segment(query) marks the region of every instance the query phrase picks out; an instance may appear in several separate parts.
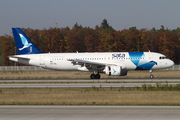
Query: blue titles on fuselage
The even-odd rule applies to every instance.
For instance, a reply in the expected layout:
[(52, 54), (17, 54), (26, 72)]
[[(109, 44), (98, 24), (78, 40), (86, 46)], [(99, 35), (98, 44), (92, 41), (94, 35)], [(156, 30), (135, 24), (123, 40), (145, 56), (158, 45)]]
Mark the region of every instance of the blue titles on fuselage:
[(118, 53), (116, 54), (112, 54), (112, 59), (115, 58), (125, 58), (125, 54)]

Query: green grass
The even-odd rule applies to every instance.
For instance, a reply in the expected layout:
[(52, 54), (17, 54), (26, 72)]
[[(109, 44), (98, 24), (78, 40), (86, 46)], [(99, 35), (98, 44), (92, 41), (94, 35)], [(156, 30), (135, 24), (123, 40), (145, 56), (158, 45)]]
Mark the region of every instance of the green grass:
[(145, 85), (141, 88), (112, 88), (114, 87), (108, 88), (97, 87), (87, 88), (20, 88), (14, 89), (16, 88), (11, 88), (7, 89), (7, 88), (0, 89), (0, 105), (180, 105), (180, 98), (179, 85), (175, 86), (168, 87), (166, 83), (165, 85), (159, 85), (154, 87), (146, 85), (146, 88)]
[(146, 91), (180, 91), (180, 84), (173, 85), (169, 85), (167, 82), (166, 84), (156, 83), (156, 86), (152, 86), (151, 84), (143, 84), (141, 90)]
[[(90, 79), (90, 74), (93, 74), (89, 72), (71, 71), (55, 71), (51, 70), (49, 71), (0, 71), (0, 79)], [(127, 76), (109, 76), (102, 73), (101, 76), (102, 79), (111, 79), (116, 78), (120, 79), (135, 78), (149, 78), (150, 74), (148, 71), (129, 71)], [(153, 76), (154, 74), (155, 78), (180, 78), (180, 71), (175, 71), (162, 70), (158, 71), (153, 71)]]

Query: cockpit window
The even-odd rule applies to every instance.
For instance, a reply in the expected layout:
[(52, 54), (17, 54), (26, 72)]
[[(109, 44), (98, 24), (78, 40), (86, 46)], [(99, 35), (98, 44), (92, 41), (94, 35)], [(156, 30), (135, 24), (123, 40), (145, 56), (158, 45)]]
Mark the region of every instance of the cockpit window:
[(167, 57), (163, 56), (161, 57), (158, 58), (160, 59), (167, 59)]

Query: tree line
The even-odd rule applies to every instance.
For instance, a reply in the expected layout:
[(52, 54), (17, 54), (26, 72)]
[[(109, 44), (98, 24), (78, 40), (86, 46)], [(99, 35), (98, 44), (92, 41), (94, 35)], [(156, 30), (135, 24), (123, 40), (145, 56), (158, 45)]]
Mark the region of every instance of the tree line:
[[(115, 30), (112, 26), (111, 27), (105, 18), (98, 27), (98, 25), (94, 28), (80, 26), (77, 22), (71, 29), (69, 27), (61, 28), (53, 27), (55, 28), (43, 29), (43, 30), (27, 28), (21, 28), (25, 33), (32, 41), (37, 47), (40, 51), (47, 53), (47, 52), (54, 53), (78, 52), (135, 52), (148, 51), (161, 53), (167, 56), (168, 58), (173, 60), (178, 65), (180, 61), (180, 28), (170, 30), (162, 25), (160, 29), (151, 28), (150, 30), (146, 29), (138, 29), (135, 27), (131, 27), (128, 29), (119, 30)], [(9, 60), (8, 56), (12, 55), (17, 54), (17, 50), (15, 44), (13, 36), (9, 35), (0, 36), (0, 65), (4, 65), (9, 66), (15, 64)]]

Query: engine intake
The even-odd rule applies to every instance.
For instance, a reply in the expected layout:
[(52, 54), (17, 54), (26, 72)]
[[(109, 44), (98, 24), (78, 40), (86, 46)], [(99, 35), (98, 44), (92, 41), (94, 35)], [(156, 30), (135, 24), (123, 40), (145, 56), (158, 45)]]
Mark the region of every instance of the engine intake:
[(127, 75), (127, 71), (123, 70), (122, 71), (122, 66), (107, 66), (106, 65), (105, 70), (106, 75), (112, 76), (110, 75), (115, 76), (126, 76)]

